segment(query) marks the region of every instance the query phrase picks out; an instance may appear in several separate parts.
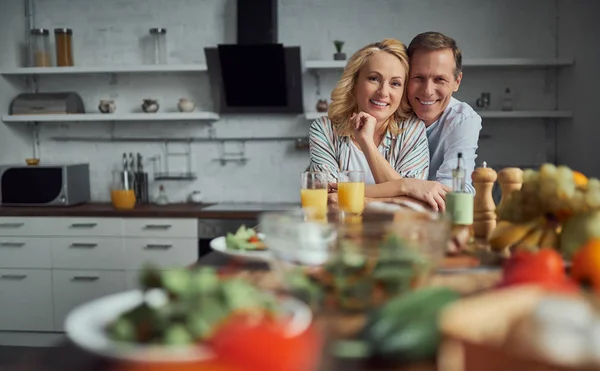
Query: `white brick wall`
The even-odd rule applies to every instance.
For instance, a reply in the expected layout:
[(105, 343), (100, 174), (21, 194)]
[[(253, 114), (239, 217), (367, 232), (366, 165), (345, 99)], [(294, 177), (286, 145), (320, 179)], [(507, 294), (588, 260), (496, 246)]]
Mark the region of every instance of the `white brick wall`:
[[(466, 58), (505, 57), (555, 57), (557, 52), (556, 36), (558, 28), (556, 2), (546, 0), (427, 0), (423, 1), (403, 0), (279, 0), (279, 41), (287, 45), (301, 45), (303, 59), (331, 59), (334, 52), (332, 39), (346, 40), (344, 51), (349, 55), (364, 44), (386, 37), (396, 37), (408, 43), (416, 33), (436, 29), (456, 38)], [(151, 27), (166, 27), (168, 31), (169, 63), (204, 62), (203, 47), (235, 41), (235, 1), (215, 0), (36, 0), (37, 27), (70, 27), (74, 29), (75, 64), (130, 64), (143, 62), (143, 40)], [(219, 143), (193, 143), (194, 167), (200, 178), (194, 182), (166, 182), (165, 186), (172, 201), (181, 201), (193, 190), (202, 190), (209, 201), (298, 201), (299, 174), (308, 163), (307, 152), (294, 150), (291, 142), (248, 142), (246, 146), (249, 161), (246, 165), (230, 164), (223, 166), (213, 160), (219, 156)], [(146, 159), (162, 153), (161, 143), (99, 143), (57, 142), (50, 139), (59, 135), (103, 135), (113, 131), (115, 135), (208, 136), (207, 125), (200, 123), (117, 123), (113, 126), (105, 123), (82, 123), (66, 125), (44, 125), (41, 132), (42, 142), (41, 154), (43, 162), (85, 161), (91, 164), (94, 200), (108, 200), (111, 169), (120, 166), (122, 152), (141, 152)], [(99, 98), (114, 98), (119, 112), (138, 111), (142, 98), (159, 98), (162, 111), (173, 111), (178, 98), (186, 96), (194, 99), (202, 110), (212, 110), (207, 76), (203, 74), (171, 74), (167, 75), (118, 75), (117, 84), (111, 84), (107, 76), (45, 77), (40, 80), (41, 91), (74, 90), (83, 96), (88, 111), (95, 111)], [(486, 70), (466, 70), (458, 98), (473, 104), (481, 91), (492, 92), (492, 107), (498, 107), (505, 86), (514, 91), (516, 109), (554, 109), (556, 102), (556, 80), (554, 74), (543, 71)], [(484, 133), (493, 137), (480, 142), (480, 159), (493, 163), (529, 164), (544, 161), (545, 150), (542, 120), (494, 121), (484, 121)], [(310, 123), (300, 116), (258, 115), (246, 116), (230, 115), (215, 123), (217, 136), (305, 136)], [(0, 55), (1, 66), (15, 66), (18, 59), (13, 39), (23, 37), (19, 25), (22, 9), (13, 4), (9, 14), (4, 12), (6, 0), (0, 0), (3, 7), (1, 18), (14, 26), (13, 33), (5, 34), (0, 42), (6, 52)], [(13, 142), (14, 135), (3, 125), (0, 129), (0, 162), (21, 161), (27, 146), (26, 141), (13, 151), (1, 150)], [(313, 112), (316, 101), (315, 79), (309, 72), (304, 74), (305, 109)], [(5, 112), (16, 88), (5, 81), (0, 81), (1, 112)], [(322, 72), (322, 94), (327, 97), (340, 72)]]

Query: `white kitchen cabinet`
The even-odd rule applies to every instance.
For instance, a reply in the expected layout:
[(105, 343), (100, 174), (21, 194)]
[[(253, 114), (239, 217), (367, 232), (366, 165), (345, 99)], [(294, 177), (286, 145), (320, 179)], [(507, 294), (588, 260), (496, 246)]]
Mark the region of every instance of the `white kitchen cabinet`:
[(63, 217), (58, 217), (53, 220), (55, 227), (50, 235), (63, 236), (102, 236), (106, 237), (119, 236), (123, 236), (123, 220), (119, 218), (82, 217), (77, 218)]
[(104, 296), (123, 291), (126, 289), (125, 271), (91, 270), (68, 270), (52, 269), (53, 300), (54, 308), (54, 331), (64, 331), (64, 322), (69, 312), (76, 307), (84, 303)]
[(51, 246), (51, 239), (40, 237), (14, 237), (0, 236), (0, 268), (43, 268), (50, 269), (52, 265)]
[(14, 269), (0, 269), (0, 330), (11, 331), (52, 331), (53, 329), (52, 279), (50, 270)]
[(128, 268), (137, 270), (147, 263), (166, 268), (177, 266), (189, 266), (196, 262), (198, 257), (198, 243), (197, 239), (183, 239), (167, 238), (158, 240), (154, 239), (128, 238), (125, 242), (124, 250), (127, 252), (126, 259)]
[(12, 332), (35, 333), (63, 331), (64, 321), (69, 312), (78, 305), (103, 296), (139, 287), (137, 283), (142, 266), (149, 262), (164, 268), (188, 266), (196, 262), (198, 255), (198, 221), (194, 219), (160, 218), (48, 217), (0, 217), (0, 333), (4, 340)]
[(20, 236), (24, 237), (41, 236), (47, 236), (52, 233), (53, 229), (54, 229), (56, 220), (52, 218), (36, 217), (0, 217), (0, 236)]
[(99, 238), (101, 237), (58, 237), (52, 239), (52, 266), (55, 268), (80, 269), (126, 269), (124, 257), (126, 255), (123, 249), (123, 238), (117, 237)]
[(198, 234), (198, 221), (195, 219), (173, 219), (151, 218), (133, 218), (124, 220), (124, 232), (126, 237), (155, 238), (197, 238)]

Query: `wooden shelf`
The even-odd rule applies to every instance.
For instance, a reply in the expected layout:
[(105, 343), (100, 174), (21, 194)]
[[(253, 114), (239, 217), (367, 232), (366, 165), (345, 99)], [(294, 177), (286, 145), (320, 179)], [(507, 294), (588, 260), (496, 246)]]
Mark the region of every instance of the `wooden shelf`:
[[(573, 58), (487, 58), (485, 59), (479, 58), (473, 59), (463, 59), (463, 67), (553, 67), (574, 65), (575, 62)], [(310, 60), (305, 62), (305, 68), (310, 70), (313, 69), (343, 69), (348, 61), (326, 60)]]
[(175, 112), (171, 113), (128, 113), (120, 114), (116, 113), (108, 114), (93, 113), (83, 114), (73, 114), (31, 115), (8, 115), (2, 116), (2, 121), (6, 123), (48, 122), (73, 122), (126, 121), (214, 121), (219, 120), (219, 114), (211, 112), (196, 112), (184, 113)]
[[(497, 119), (511, 119), (534, 118), (572, 118), (574, 114), (570, 111), (551, 111), (553, 110), (545, 111), (488, 111), (476, 111), (482, 118)], [(314, 120), (327, 115), (327, 113), (315, 112), (305, 112), (305, 120)]]
[(574, 114), (570, 111), (557, 111), (553, 110), (541, 111), (483, 111), (475, 111), (483, 118), (499, 118), (510, 119), (533, 118), (572, 118)]
[(84, 66), (62, 67), (30, 67), (7, 69), (1, 70), (0, 74), (7, 76), (47, 75), (87, 74), (100, 74), (105, 73), (109, 74), (122, 73), (169, 73), (192, 72), (204, 72), (208, 70), (206, 64), (189, 64), (171, 65), (167, 64), (165, 65), (126, 65), (104, 66)]

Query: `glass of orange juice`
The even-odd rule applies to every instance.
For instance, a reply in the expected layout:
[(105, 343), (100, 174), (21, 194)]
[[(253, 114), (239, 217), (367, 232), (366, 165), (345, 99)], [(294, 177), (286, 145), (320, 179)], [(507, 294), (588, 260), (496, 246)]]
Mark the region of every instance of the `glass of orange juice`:
[(317, 219), (323, 219), (327, 217), (328, 182), (328, 172), (308, 171), (302, 173), (301, 180), (301, 199), (302, 207), (312, 209), (312, 215)]
[(363, 171), (340, 171), (338, 178), (338, 206), (341, 211), (348, 214), (353, 214), (357, 215), (362, 213), (364, 209), (365, 195), (365, 175)]
[(134, 185), (135, 177), (133, 172), (129, 171), (115, 171), (113, 174), (113, 182), (110, 191), (111, 201), (114, 208), (120, 210), (125, 210), (134, 209), (136, 202), (136, 197), (134, 189)]

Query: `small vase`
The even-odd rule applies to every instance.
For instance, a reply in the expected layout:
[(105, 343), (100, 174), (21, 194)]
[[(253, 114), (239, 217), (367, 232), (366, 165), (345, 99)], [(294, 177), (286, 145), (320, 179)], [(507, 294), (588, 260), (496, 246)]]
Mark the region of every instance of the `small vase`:
[(346, 54), (342, 52), (338, 52), (333, 55), (334, 60), (346, 60)]

